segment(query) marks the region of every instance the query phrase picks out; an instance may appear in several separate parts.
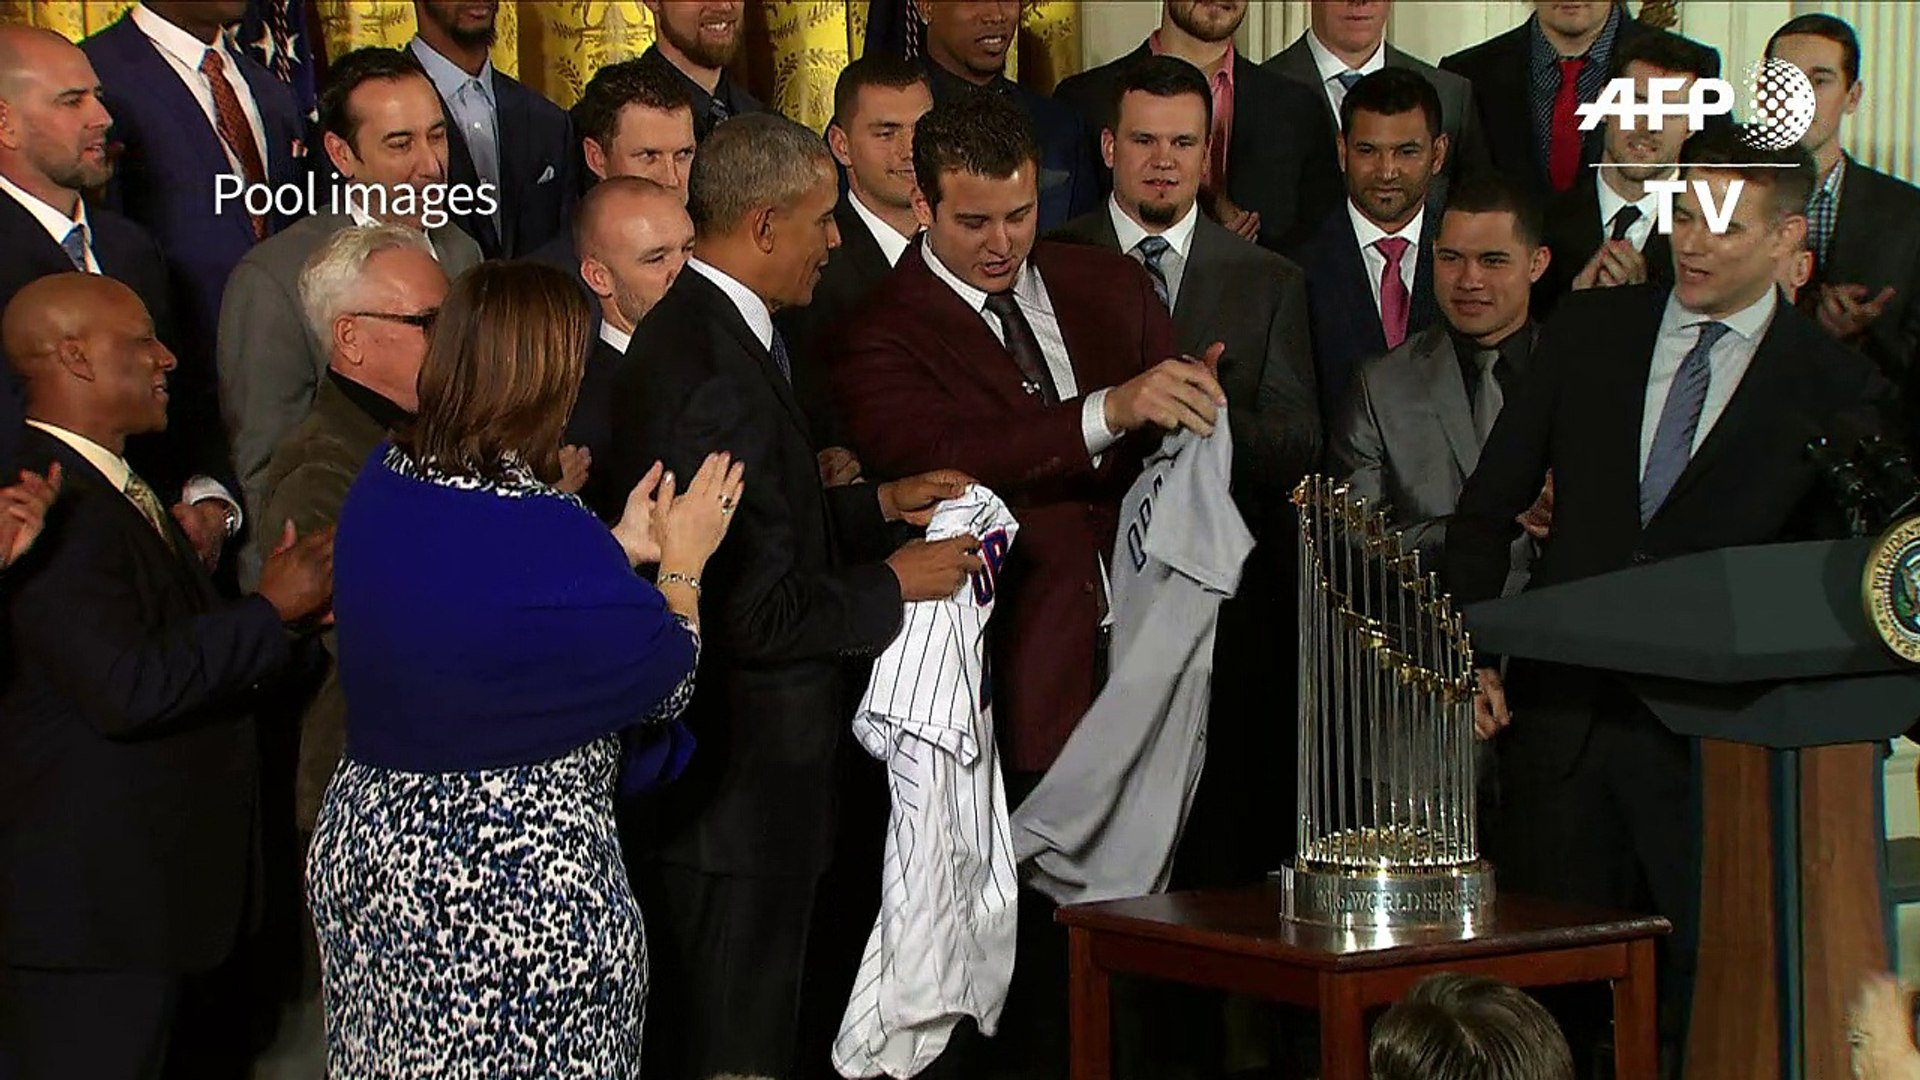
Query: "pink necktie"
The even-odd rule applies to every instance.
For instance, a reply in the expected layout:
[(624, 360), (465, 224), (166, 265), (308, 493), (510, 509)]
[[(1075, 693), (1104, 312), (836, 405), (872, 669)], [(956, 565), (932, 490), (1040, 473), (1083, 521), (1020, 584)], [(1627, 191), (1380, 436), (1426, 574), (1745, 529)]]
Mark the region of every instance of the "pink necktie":
[(1402, 237), (1384, 237), (1372, 245), (1383, 255), (1386, 264), (1380, 282), (1380, 317), (1386, 343), (1389, 349), (1396, 348), (1405, 341), (1410, 311), (1410, 295), (1400, 273), (1401, 261), (1411, 242)]

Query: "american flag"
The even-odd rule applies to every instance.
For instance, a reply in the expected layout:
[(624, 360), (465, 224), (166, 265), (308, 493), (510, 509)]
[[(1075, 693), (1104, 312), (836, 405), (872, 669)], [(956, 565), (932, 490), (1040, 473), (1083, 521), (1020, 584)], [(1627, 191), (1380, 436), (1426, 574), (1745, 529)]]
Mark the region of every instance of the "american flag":
[(317, 120), (316, 108), (320, 43), (318, 35), (311, 32), (307, 0), (249, 0), (247, 13), (236, 33), (236, 41), (275, 75), (291, 87), (300, 106), (311, 122)]

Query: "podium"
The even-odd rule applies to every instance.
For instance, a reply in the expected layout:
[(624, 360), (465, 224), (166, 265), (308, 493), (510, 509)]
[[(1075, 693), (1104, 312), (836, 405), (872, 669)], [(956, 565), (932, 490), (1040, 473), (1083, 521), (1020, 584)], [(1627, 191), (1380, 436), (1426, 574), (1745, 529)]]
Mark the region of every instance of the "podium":
[(1863, 574), (1873, 539), (1730, 548), (1656, 562), (1467, 607), (1463, 614), (1477, 650), (1618, 673), (1667, 728), (1701, 740), (1702, 876), (1698, 968), (1685, 1061), (1688, 1080), (1822, 1080), (1849, 1075), (1845, 1012), (1864, 975), (1889, 968), (1892, 930), (1883, 890), (1882, 743), (1905, 732), (1920, 716), (1920, 671), (1881, 644), (1863, 606)]

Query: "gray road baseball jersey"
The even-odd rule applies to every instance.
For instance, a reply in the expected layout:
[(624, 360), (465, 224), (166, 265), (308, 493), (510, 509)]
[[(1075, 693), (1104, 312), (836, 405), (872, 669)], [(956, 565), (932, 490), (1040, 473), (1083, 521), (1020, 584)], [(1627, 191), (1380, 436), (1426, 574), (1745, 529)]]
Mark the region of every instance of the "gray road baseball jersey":
[(1011, 822), (1016, 858), (1026, 865), (1028, 883), (1061, 904), (1141, 895), (1164, 889), (1180, 833), (1204, 763), (1214, 638), (1220, 601), (1234, 594), (1253, 539), (1230, 497), (1231, 443), (1224, 411), (1211, 437), (1183, 431), (1165, 440), (1124, 498), (1112, 568), (1114, 639), (1110, 679), (1041, 782), (1014, 813)]

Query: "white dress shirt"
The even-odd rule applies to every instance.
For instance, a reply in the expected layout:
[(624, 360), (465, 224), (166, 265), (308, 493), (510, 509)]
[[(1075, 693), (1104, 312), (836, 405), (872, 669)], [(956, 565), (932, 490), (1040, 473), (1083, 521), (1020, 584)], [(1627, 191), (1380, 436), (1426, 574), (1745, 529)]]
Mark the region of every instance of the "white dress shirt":
[(621, 330), (614, 326), (603, 318), (600, 323), (600, 329), (599, 333), (601, 340), (618, 352), (624, 355), (629, 347), (632, 332)]
[(84, 229), (86, 271), (95, 274), (102, 273), (92, 246), (93, 233), (88, 218), (84, 199), (76, 198), (75, 214), (71, 219), (54, 207), (0, 175), (0, 188), (22, 206), (48, 233), (58, 246), (63, 244), (66, 237), (76, 224)]
[(1387, 267), (1386, 257), (1374, 246), (1379, 240), (1391, 237), (1400, 237), (1409, 241), (1409, 246), (1401, 258), (1399, 265), (1400, 276), (1410, 297), (1414, 290), (1415, 272), (1419, 258), (1424, 218), (1424, 206), (1397, 232), (1387, 233), (1365, 216), (1349, 198), (1347, 208), (1360, 249), (1376, 314), (1381, 310), (1381, 279)]
[(850, 203), (856, 214), (866, 225), (889, 265), (894, 267), (912, 243), (912, 237), (903, 235), (867, 207), (857, 193), (849, 191), (848, 195)]
[[(1166, 281), (1170, 303), (1177, 306), (1185, 265), (1189, 261), (1193, 235), (1197, 227), (1197, 201), (1184, 216), (1158, 234), (1171, 245), (1158, 264)], [(1149, 234), (1148, 230), (1127, 215), (1120, 205), (1117, 194), (1110, 197), (1108, 208), (1121, 253), (1138, 258), (1134, 249)]]
[[(1760, 299), (1737, 313), (1719, 320), (1732, 331), (1721, 336), (1709, 353), (1710, 379), (1691, 450), (1697, 452), (1734, 395), (1778, 307), (1776, 289), (1768, 288)], [(1649, 373), (1644, 406), (1639, 451), (1640, 474), (1644, 476), (1661, 414), (1674, 379), (1686, 355), (1699, 341), (1701, 324), (1716, 321), (1683, 308), (1677, 298), (1670, 296), (1660, 325)]]
[[(211, 83), (199, 70), (209, 46), (186, 31), (147, 9), (144, 4), (136, 4), (130, 12), (134, 23), (156, 47), (199, 102), (208, 123), (218, 137), (217, 113)], [(240, 67), (240, 55), (223, 31), (214, 45), (222, 55), (226, 80), (235, 93), (252, 132), (263, 168), (271, 168), (263, 124), (257, 103)], [(234, 174), (245, 177), (238, 157), (222, 139), (221, 144)]]
[[(1016, 274), (1012, 291), (1036, 338), (1062, 403), (1081, 396), (1058, 319), (1038, 270), (1026, 261)], [(930, 246), (923, 246), (925, 261), (936, 277), (949, 286), (984, 322), (997, 341), (1006, 346), (1005, 331), (998, 316), (986, 309), (987, 294), (962, 280), (945, 267)], [(1118, 441), (1120, 434), (1108, 429), (1104, 416), (1105, 388), (1085, 396), (1081, 422), (1084, 445), (1094, 460)]]
[(700, 274), (721, 290), (735, 306), (760, 344), (771, 352), (774, 332), (774, 326), (770, 310), (764, 300), (743, 284), (723, 271), (697, 258), (690, 258), (685, 267)]
[(1603, 175), (1596, 183), (1599, 218), (1603, 242), (1611, 235), (1613, 221), (1621, 209), (1629, 205), (1635, 206), (1641, 214), (1628, 229), (1626, 237), (1636, 250), (1643, 251), (1652, 234), (1658, 209), (1658, 198), (1656, 193), (1645, 193), (1640, 200), (1630, 203), (1610, 186)]
[[(410, 51), (421, 63), (447, 109), (449, 122), (458, 128), (480, 181), (492, 184), (498, 193), (501, 183), (500, 150), (493, 68), (490, 59), (484, 62), (479, 75), (471, 75), (416, 36), (410, 43)], [(501, 227), (500, 199), (495, 199), (496, 209), (492, 219), (497, 234)]]
[(1325, 92), (1331, 104), (1337, 131), (1339, 126), (1339, 118), (1346, 91), (1339, 81), (1338, 76), (1349, 71), (1364, 75), (1381, 70), (1385, 65), (1385, 41), (1378, 45), (1370, 58), (1363, 62), (1359, 68), (1348, 68), (1345, 62), (1336, 56), (1310, 31), (1306, 35), (1307, 45), (1313, 58)]

